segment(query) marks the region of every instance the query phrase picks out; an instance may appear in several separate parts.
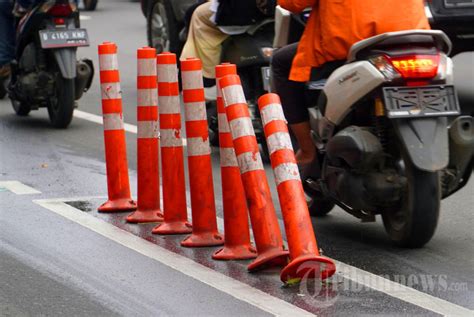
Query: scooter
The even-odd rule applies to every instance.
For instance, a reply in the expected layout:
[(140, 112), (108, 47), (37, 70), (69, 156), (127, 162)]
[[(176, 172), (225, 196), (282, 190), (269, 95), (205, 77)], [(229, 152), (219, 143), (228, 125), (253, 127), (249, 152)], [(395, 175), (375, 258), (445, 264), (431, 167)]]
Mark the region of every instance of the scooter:
[(57, 128), (65, 128), (71, 123), (76, 102), (91, 85), (94, 72), (92, 61), (87, 59), (77, 61), (76, 56), (77, 47), (88, 46), (89, 42), (87, 31), (79, 27), (79, 13), (74, 2), (67, 0), (51, 0), (38, 3), (32, 8), (19, 20), (17, 28), (16, 59), (12, 64), (12, 73), (9, 88), (9, 95), (14, 110), (18, 116), (27, 116), (31, 110), (47, 107), (51, 124)]
[[(474, 118), (467, 115), (461, 116), (456, 90), (453, 84), (453, 65), (449, 55), (451, 48), (451, 41), (442, 31), (430, 30), (411, 30), (383, 34), (355, 43), (351, 48), (345, 64), (339, 67), (328, 78), (307, 82), (307, 93), (317, 95), (309, 110), (312, 137), (319, 154), (303, 181), (306, 194), (311, 198), (308, 206), (313, 216), (325, 216), (336, 205), (364, 222), (374, 222), (376, 215), (381, 215), (387, 233), (396, 244), (406, 247), (421, 247), (433, 237), (438, 222), (441, 200), (453, 194), (467, 184), (474, 168)], [(276, 18), (292, 19), (291, 14), (282, 12), (280, 7)], [(276, 22), (284, 26), (291, 25), (291, 20)]]

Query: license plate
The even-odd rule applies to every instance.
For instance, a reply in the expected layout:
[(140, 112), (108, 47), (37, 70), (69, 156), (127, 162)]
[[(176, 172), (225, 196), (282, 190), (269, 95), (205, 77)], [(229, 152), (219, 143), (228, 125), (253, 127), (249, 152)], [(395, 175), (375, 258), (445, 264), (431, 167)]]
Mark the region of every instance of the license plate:
[(388, 118), (421, 117), (454, 116), (460, 114), (460, 109), (457, 97), (453, 86), (445, 85), (437, 86), (415, 87), (384, 87), (383, 90), (386, 113)]
[(263, 84), (263, 88), (264, 90), (269, 92), (270, 90), (270, 75), (271, 77), (270, 67), (261, 67), (262, 80)]
[(89, 40), (88, 35), (86, 29), (71, 29), (69, 30), (66, 29), (62, 30), (43, 30), (39, 31), (40, 39), (42, 48), (46, 49), (51, 48), (72, 47), (89, 46)]

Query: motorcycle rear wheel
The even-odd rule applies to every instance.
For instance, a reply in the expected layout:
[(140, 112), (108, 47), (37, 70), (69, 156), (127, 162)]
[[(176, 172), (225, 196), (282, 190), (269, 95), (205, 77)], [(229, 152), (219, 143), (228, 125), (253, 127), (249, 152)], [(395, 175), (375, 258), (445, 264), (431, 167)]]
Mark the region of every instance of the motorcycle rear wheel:
[(403, 200), (401, 210), (382, 213), (382, 217), (385, 228), (391, 239), (399, 246), (411, 248), (419, 248), (426, 244), (433, 236), (437, 226), (439, 215), (441, 196), (441, 189), (439, 177), (437, 172), (429, 172), (418, 169), (412, 164), (410, 160), (406, 159), (404, 161), (408, 187)]
[(148, 45), (157, 49), (157, 53), (170, 52), (175, 53), (179, 58), (184, 43), (181, 43), (179, 37), (179, 33), (182, 27), (182, 25), (176, 18), (173, 11), (172, 5), (170, 0), (159, 0), (155, 1), (150, 1), (149, 4), (148, 15), (146, 20)]
[(86, 11), (93, 11), (95, 10), (97, 6), (98, 0), (84, 0), (84, 7)]
[(74, 107), (75, 99), (75, 90), (74, 79), (64, 79), (59, 73), (56, 78), (56, 96), (52, 97), (49, 101), (48, 106), (48, 112), (51, 124), (56, 128), (60, 129), (64, 129), (68, 127), (72, 120), (73, 116)]

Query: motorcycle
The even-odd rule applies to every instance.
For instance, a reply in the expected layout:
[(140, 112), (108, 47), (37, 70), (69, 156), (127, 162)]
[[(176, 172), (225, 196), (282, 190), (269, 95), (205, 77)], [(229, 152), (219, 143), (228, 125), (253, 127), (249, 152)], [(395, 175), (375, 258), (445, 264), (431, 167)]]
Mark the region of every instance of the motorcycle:
[[(221, 61), (235, 64), (242, 81), (243, 87), (249, 106), (256, 135), (262, 154), (262, 160), (269, 162), (269, 155), (257, 105), (258, 97), (270, 90), (268, 84), (270, 73), (269, 63), (273, 50), (272, 43), (274, 35), (274, 18), (268, 18), (250, 27), (245, 34), (231, 35), (222, 45)], [(171, 51), (179, 55), (188, 35), (185, 26), (185, 12), (192, 6), (196, 4), (196, 0), (184, 0), (178, 1), (158, 0), (154, 2), (150, 1), (146, 4), (147, 8), (147, 29), (149, 45), (156, 48), (158, 52)], [(208, 101), (207, 106), (207, 111), (209, 126), (209, 137), (211, 145), (218, 146), (218, 130), (217, 109), (215, 101)]]
[(89, 41), (87, 31), (79, 27), (79, 13), (74, 2), (66, 0), (50, 0), (40, 3), (31, 8), (19, 21), (17, 27), (16, 59), (12, 64), (12, 73), (9, 88), (9, 95), (13, 108), (18, 116), (27, 116), (31, 110), (35, 110), (46, 106), (52, 125), (57, 128), (66, 128), (71, 122), (76, 102), (91, 85), (94, 73), (93, 62), (88, 59), (76, 60), (76, 53), (77, 47), (89, 46)]
[[(456, 92), (453, 82), (453, 64), (449, 56), (452, 41), (440, 30), (411, 30), (383, 34), (355, 43), (350, 50), (346, 63), (339, 67), (327, 78), (307, 82), (307, 90), (314, 101), (309, 109), (312, 137), (319, 154), (303, 181), (306, 194), (310, 197), (309, 208), (312, 216), (323, 216), (330, 212), (335, 205), (364, 222), (374, 222), (376, 215), (381, 215), (387, 233), (396, 244), (406, 247), (421, 247), (431, 239), (437, 226), (441, 200), (453, 194), (467, 184), (474, 168), (474, 118), (468, 115), (461, 116)], [(277, 8), (277, 24), (287, 29), (294, 19), (290, 13)], [(280, 29), (276, 34), (283, 36), (286, 32)], [(305, 20), (304, 12), (298, 19)]]

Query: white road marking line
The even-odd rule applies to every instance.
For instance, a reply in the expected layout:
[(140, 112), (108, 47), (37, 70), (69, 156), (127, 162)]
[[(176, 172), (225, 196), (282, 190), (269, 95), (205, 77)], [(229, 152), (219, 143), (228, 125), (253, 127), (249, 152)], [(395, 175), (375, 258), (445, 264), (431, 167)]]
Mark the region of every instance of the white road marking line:
[(18, 195), (20, 195), (41, 194), (41, 192), (37, 190), (18, 181), (0, 181), (0, 188), (5, 188), (10, 191)]
[[(78, 118), (92, 122), (102, 125), (103, 125), (103, 120), (102, 116), (97, 115), (79, 110), (75, 110), (74, 113), (74, 117)], [(131, 124), (125, 123), (124, 124), (124, 130), (131, 133), (137, 134), (137, 126)], [(183, 144), (183, 146), (187, 146), (186, 138), (182, 138)]]
[(165, 265), (177, 271), (195, 279), (227, 294), (267, 312), (277, 316), (312, 316), (314, 315), (300, 308), (229, 277), (206, 267), (191, 260), (183, 256), (176, 254), (148, 241), (134, 235), (100, 219), (86, 213), (78, 212), (77, 209), (63, 202), (47, 200), (34, 200), (35, 203), (70, 220), (128, 248), (140, 253)]
[(80, 15), (80, 20), (90, 20), (93, 18), (90, 16), (84, 15)]
[[(336, 260), (333, 260), (336, 262), (337, 274), (347, 279), (369, 288), (380, 292), (430, 311), (446, 316), (474, 316), (474, 311), (409, 287), (369, 272)], [(92, 230), (102, 234), (101, 232), (89, 227), (83, 223), (88, 221), (76, 221), (74, 215), (70, 214), (78, 209), (64, 203), (74, 201), (107, 198), (104, 196), (92, 196), (90, 197), (78, 197), (49, 199), (35, 200), (34, 202), (52, 211), (76, 222)], [(150, 256), (131, 246), (122, 243), (104, 234), (104, 236), (109, 238), (149, 257), (155, 259), (155, 257)], [(223, 232), (224, 222), (221, 217), (217, 217), (218, 229)], [(183, 273), (199, 280), (200, 273), (191, 268), (192, 274)], [(191, 221), (191, 208), (188, 207), (188, 216)], [(282, 220), (278, 219), (281, 228), (285, 227)], [(212, 283), (204, 281), (204, 283), (214, 287)], [(252, 241), (254, 244), (252, 231), (250, 232)], [(202, 266), (186, 258), (185, 258), (196, 265)], [(161, 262), (173, 268), (175, 267), (166, 263)], [(65, 205), (68, 212), (64, 212)], [(244, 293), (247, 289), (242, 289)], [(243, 284), (252, 289), (254, 288)], [(220, 273), (212, 271), (217, 274), (221, 274)], [(247, 302), (252, 303), (243, 299), (241, 299)], [(215, 287), (220, 290), (220, 287)], [(273, 297), (267, 294), (267, 296)], [(234, 296), (240, 299), (240, 297)], [(262, 309), (262, 307), (256, 306)], [(76, 211), (75, 213), (80, 214)]]
[(334, 261), (336, 262), (337, 273), (343, 277), (370, 288), (406, 302), (445, 316), (474, 316), (474, 311), (420, 291), (374, 274), (338, 261)]

